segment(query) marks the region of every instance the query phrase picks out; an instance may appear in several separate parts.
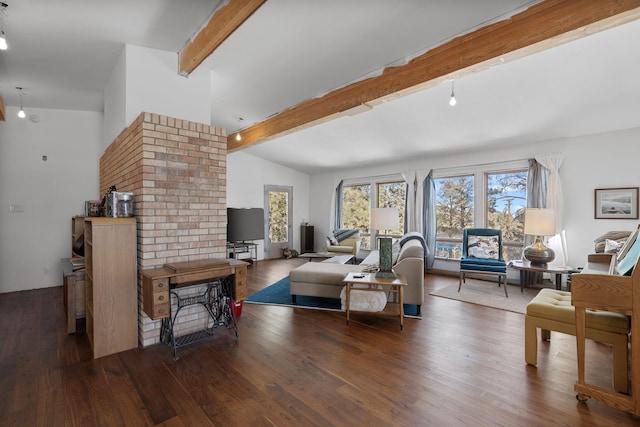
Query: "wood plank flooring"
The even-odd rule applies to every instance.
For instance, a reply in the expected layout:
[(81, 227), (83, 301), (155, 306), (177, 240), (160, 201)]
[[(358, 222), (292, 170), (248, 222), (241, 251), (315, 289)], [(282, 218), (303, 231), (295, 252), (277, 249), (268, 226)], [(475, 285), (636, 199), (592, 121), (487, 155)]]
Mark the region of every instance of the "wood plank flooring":
[[(238, 321), (240, 340), (236, 342), (229, 330), (219, 330), (211, 340), (178, 350), (181, 360), (174, 362), (170, 348), (160, 345), (127, 351), (93, 361), (86, 335), (82, 332), (67, 336), (61, 287), (4, 294), (0, 294), (0, 426), (316, 426), (400, 426), (550, 426), (623, 426), (640, 425), (640, 419), (592, 400), (583, 405), (576, 400), (573, 385), (577, 377), (574, 337), (552, 333), (552, 342), (540, 344), (537, 368), (524, 364), (524, 316), (428, 295), (430, 290), (447, 285), (456, 278), (427, 275), (423, 319), (406, 319), (404, 331), (399, 331), (397, 319), (357, 315), (347, 327), (343, 313), (246, 304)], [(304, 259), (262, 261), (248, 269), (250, 294), (284, 277)], [(611, 382), (610, 349), (605, 345), (589, 343), (587, 381), (609, 387)], [(488, 284), (488, 290), (503, 298), (498, 288)]]

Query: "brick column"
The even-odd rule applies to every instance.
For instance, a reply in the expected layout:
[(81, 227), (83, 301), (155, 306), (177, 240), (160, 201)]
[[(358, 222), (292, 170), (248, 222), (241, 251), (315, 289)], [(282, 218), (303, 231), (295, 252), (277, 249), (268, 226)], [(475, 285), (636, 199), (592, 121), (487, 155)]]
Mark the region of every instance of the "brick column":
[[(114, 184), (118, 191), (134, 192), (134, 213), (137, 219), (138, 270), (162, 266), (168, 262), (173, 262), (226, 257), (226, 131), (220, 128), (150, 113), (141, 113), (116, 139), (107, 149), (100, 160), (100, 198)], [(160, 321), (151, 321), (142, 310), (141, 284), (139, 280), (139, 341), (142, 346), (158, 343)], [(206, 320), (206, 313), (197, 305), (179, 316), (175, 330), (178, 335), (201, 327)], [(199, 292), (201, 287), (195, 287), (188, 292)]]

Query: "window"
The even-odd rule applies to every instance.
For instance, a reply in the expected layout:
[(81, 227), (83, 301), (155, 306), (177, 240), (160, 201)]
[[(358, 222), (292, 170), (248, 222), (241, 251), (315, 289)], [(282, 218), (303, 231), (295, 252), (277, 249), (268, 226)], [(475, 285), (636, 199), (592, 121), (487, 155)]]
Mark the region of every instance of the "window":
[(342, 195), (342, 216), (341, 223), (343, 228), (354, 229), (360, 229), (362, 240), (361, 249), (369, 249), (369, 223), (371, 202), (370, 191), (371, 186), (368, 184), (362, 184), (360, 185), (344, 185)]
[(459, 259), (462, 251), (462, 236), (464, 228), (475, 227), (497, 228), (502, 230), (503, 240), (503, 255), (506, 261), (521, 258), (524, 239), (523, 229), (524, 209), (526, 205), (526, 193), (527, 171), (522, 162), (514, 162), (504, 165), (492, 165), (492, 170), (486, 170), (487, 167), (470, 168), (465, 174), (442, 176), (435, 179), (436, 201), (436, 257), (446, 259)]
[(397, 207), (399, 212), (399, 230), (387, 230), (393, 236), (400, 237), (405, 231), (405, 205), (407, 184), (402, 180), (390, 180), (378, 181), (372, 179), (366, 183), (344, 184), (342, 192), (342, 214), (341, 223), (343, 228), (359, 229), (362, 239), (361, 248), (368, 251), (376, 246), (370, 243), (376, 236), (372, 234), (369, 226), (371, 207)]
[(467, 176), (449, 177), (435, 179), (436, 203), (436, 257), (445, 258), (460, 258), (462, 251), (462, 238), (464, 228), (474, 227), (474, 175), (465, 175)]
[(390, 235), (399, 238), (404, 234), (405, 226), (405, 208), (406, 193), (407, 185), (403, 180), (402, 182), (395, 182), (381, 183), (377, 184), (378, 202), (376, 207), (394, 207), (398, 208), (399, 218), (399, 228), (395, 230), (386, 230)]
[(487, 227), (501, 229), (503, 240), (503, 255), (506, 261), (521, 258), (524, 239), (524, 210), (526, 206), (526, 193), (527, 171), (511, 171), (513, 172), (486, 173), (487, 203)]

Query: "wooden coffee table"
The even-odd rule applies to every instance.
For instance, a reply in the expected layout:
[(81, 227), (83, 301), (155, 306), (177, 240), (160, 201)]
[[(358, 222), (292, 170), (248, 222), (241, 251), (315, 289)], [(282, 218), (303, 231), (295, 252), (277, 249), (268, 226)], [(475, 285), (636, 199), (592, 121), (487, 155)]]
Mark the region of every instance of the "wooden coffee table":
[[(394, 293), (398, 293), (398, 303), (387, 303), (384, 310), (378, 312), (358, 311), (358, 313), (372, 315), (399, 316), (400, 320), (400, 329), (403, 329), (404, 312), (403, 305), (403, 289), (407, 284), (406, 278), (402, 275), (398, 275), (396, 279), (382, 278), (376, 278), (376, 273), (369, 273), (351, 272), (343, 280), (346, 287), (346, 319), (348, 325), (350, 318), (350, 296), (351, 290), (379, 292)], [(356, 288), (355, 285), (365, 285)], [(383, 289), (380, 289), (378, 285), (382, 285)]]

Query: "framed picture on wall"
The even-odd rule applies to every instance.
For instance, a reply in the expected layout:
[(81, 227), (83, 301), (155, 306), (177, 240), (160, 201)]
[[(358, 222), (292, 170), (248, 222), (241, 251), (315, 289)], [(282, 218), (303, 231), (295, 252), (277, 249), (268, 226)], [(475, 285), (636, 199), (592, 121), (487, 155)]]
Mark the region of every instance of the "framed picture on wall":
[(638, 187), (631, 187), (627, 188), (619, 188), (595, 189), (595, 219), (638, 219)]

